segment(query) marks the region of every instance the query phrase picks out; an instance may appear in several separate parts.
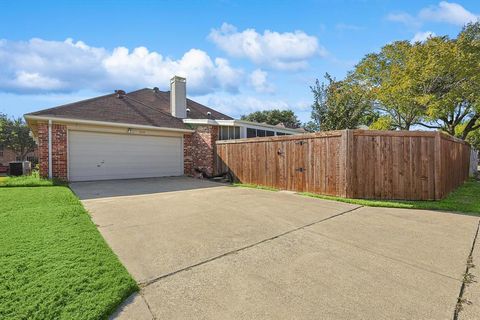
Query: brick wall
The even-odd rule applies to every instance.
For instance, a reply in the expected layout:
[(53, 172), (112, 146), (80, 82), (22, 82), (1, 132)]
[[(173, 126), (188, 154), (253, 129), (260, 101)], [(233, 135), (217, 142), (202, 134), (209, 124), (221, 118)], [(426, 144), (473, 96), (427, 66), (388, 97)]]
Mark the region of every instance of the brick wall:
[(48, 123), (38, 123), (38, 150), (39, 164), (39, 168), (40, 176), (46, 178), (48, 177)]
[[(62, 180), (67, 180), (67, 157), (68, 153), (67, 148), (67, 129), (65, 125), (56, 124), (52, 124), (52, 173), (53, 177)], [(48, 157), (48, 123), (38, 123), (38, 150), (40, 173), (41, 177), (48, 177), (48, 166), (49, 162)]]
[(193, 139), (192, 134), (185, 134), (184, 137), (184, 146), (183, 144), (184, 150), (184, 174), (189, 176), (193, 176), (194, 174), (193, 168), (192, 147), (192, 141)]
[(4, 148), (1, 152), (0, 150), (0, 165), (3, 165), (8, 166), (10, 162), (15, 161), (16, 161), (16, 155), (14, 151), (13, 150)]
[(184, 139), (184, 164), (185, 174), (189, 175), (193, 175), (196, 168), (210, 175), (214, 174), (215, 162), (215, 153), (214, 155), (215, 142), (218, 138), (218, 126), (196, 126), (193, 134), (189, 135), (185, 135), (185, 137), (190, 136)]

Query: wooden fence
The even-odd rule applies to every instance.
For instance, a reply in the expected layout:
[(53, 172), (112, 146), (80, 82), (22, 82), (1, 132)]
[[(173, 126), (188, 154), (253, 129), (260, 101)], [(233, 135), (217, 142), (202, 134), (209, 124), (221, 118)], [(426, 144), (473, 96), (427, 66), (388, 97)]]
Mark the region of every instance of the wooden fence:
[(352, 198), (382, 199), (429, 200), (442, 198), (464, 182), (468, 177), (469, 167), (470, 147), (467, 143), (439, 132), (401, 131), (345, 130), (299, 135), (220, 141), (216, 142), (216, 169), (217, 173), (229, 171), (236, 181), (302, 192), (308, 192)]

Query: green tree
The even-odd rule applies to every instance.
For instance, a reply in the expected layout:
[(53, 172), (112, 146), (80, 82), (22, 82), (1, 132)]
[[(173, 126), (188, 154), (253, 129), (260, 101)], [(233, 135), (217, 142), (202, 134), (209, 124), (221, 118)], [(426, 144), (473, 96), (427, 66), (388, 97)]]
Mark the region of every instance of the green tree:
[(391, 117), (389, 116), (379, 116), (369, 127), (369, 129), (374, 130), (393, 130), (395, 129), (395, 125), (394, 125)]
[(480, 151), (480, 129), (476, 129), (478, 130), (470, 131), (469, 134), (467, 136), (466, 141), (470, 143), (477, 151)]
[(390, 123), (393, 128), (403, 130), (410, 130), (410, 128), (421, 120), (424, 114), (424, 105), (419, 95), (422, 89), (420, 84), (421, 80), (418, 70), (422, 68), (422, 57), (426, 53), (421, 47), (421, 43), (412, 44), (407, 41), (398, 41), (384, 46), (379, 53), (374, 53), (366, 55), (355, 68), (350, 77), (363, 84), (370, 93), (375, 101), (375, 109), (381, 116), (390, 118)]
[(374, 120), (375, 116), (372, 112), (372, 100), (368, 91), (363, 88), (360, 84), (348, 79), (341, 81), (336, 81), (327, 73), (325, 76), (326, 83), (320, 83), (318, 78), (314, 85), (310, 87), (314, 97), (314, 102), (312, 106), (311, 121), (305, 125), (306, 131), (320, 131), (350, 129), (358, 128), (361, 124), (369, 124)]
[(480, 23), (465, 25), (456, 39), (450, 39), (446, 37), (437, 37), (427, 40), (423, 45), (426, 55), (423, 66), (421, 70), (424, 88), (423, 100), (426, 106), (426, 121), (420, 124), (426, 127), (439, 129), (453, 135), (466, 139), (470, 132), (480, 128)]
[(254, 112), (247, 115), (241, 116), (241, 120), (243, 120), (260, 123), (264, 123), (272, 125), (276, 125), (281, 124), (288, 128), (299, 128), (301, 123), (298, 118), (292, 110), (284, 110), (275, 109), (271, 110), (267, 110)]
[[(367, 55), (356, 67), (350, 76), (365, 85), (375, 98), (375, 108), (380, 115), (379, 122), (373, 126), (388, 127), (386, 117), (390, 118), (389, 123), (393, 129), (409, 130), (414, 124), (434, 129), (438, 129), (466, 140), (468, 133), (480, 128), (480, 22), (465, 25), (455, 40), (447, 37), (433, 37), (424, 42), (411, 43), (407, 41), (398, 41), (383, 47), (380, 52)], [(461, 133), (456, 129), (462, 128)]]
[(30, 130), (22, 118), (15, 118), (9, 119), (6, 115), (0, 114), (0, 143), (6, 148), (13, 150), (18, 158), (25, 160), (28, 153), (34, 151), (35, 146), (35, 142), (30, 135)]

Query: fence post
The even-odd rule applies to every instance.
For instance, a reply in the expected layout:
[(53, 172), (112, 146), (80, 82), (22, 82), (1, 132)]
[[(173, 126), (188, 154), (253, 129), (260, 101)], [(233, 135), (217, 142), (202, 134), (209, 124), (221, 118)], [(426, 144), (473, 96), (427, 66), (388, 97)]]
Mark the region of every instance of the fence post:
[(354, 175), (353, 168), (353, 161), (354, 143), (353, 130), (347, 129), (342, 132), (343, 144), (343, 153), (345, 158), (344, 167), (345, 181), (344, 197), (349, 198), (353, 198), (353, 179)]
[(437, 130), (434, 137), (434, 174), (434, 194), (435, 200), (439, 200), (443, 197), (442, 184), (442, 162), (441, 164), (442, 158), (442, 153), (441, 149), (442, 138), (441, 133)]

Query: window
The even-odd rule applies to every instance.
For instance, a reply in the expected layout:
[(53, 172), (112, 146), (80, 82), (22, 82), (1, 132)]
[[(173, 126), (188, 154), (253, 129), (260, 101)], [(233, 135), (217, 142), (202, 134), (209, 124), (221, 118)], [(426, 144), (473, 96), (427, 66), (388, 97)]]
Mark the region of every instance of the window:
[(240, 127), (228, 126), (220, 126), (219, 129), (219, 139), (222, 140), (239, 139), (240, 137)]
[(253, 138), (257, 136), (256, 129), (251, 128), (247, 128), (247, 138)]
[(219, 139), (222, 140), (227, 140), (228, 138), (228, 127), (222, 126), (219, 129)]
[(247, 128), (247, 138), (264, 137), (268, 137), (277, 135), (278, 136), (290, 135), (291, 134), (281, 132), (277, 132), (268, 130), (259, 129), (251, 128)]
[(0, 146), (0, 157), (1, 157), (5, 156), (3, 155), (4, 147), (1, 143)]

